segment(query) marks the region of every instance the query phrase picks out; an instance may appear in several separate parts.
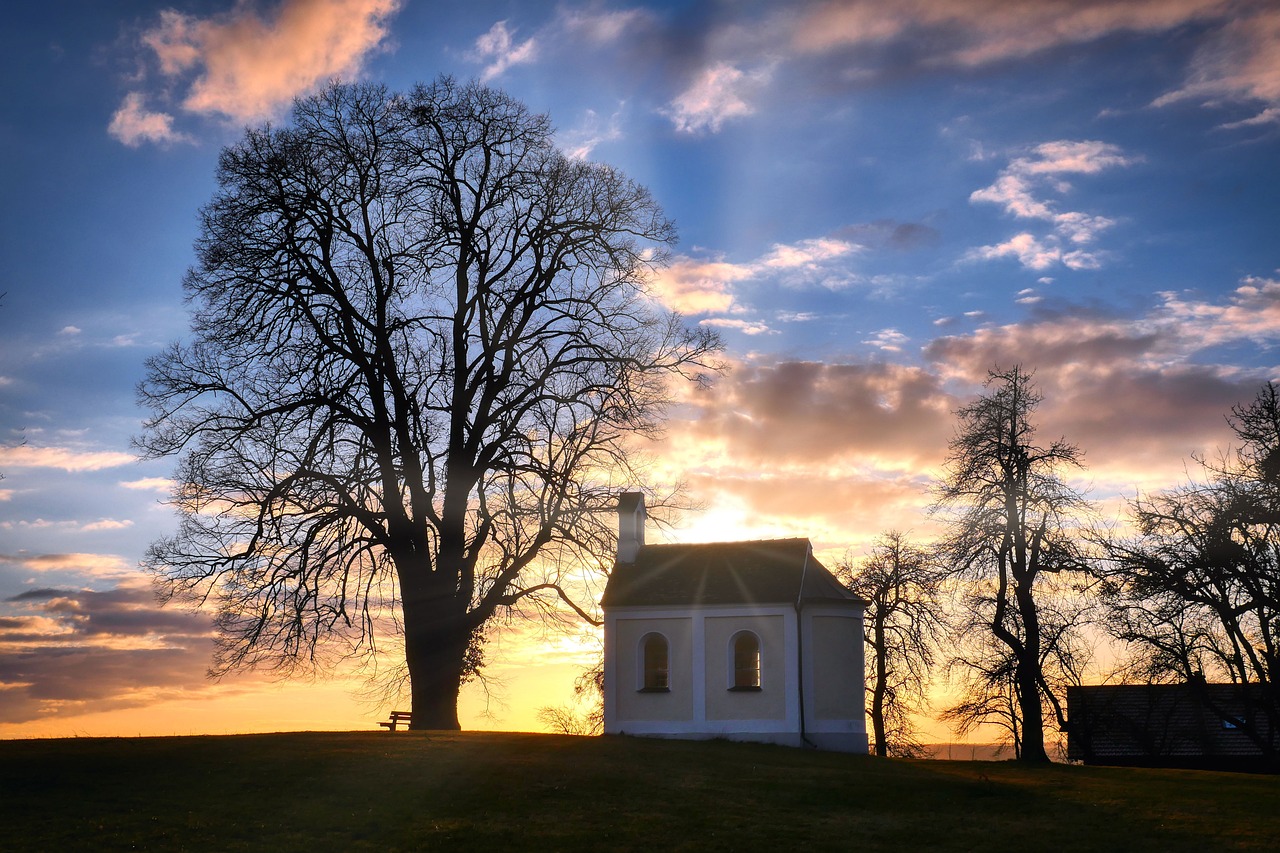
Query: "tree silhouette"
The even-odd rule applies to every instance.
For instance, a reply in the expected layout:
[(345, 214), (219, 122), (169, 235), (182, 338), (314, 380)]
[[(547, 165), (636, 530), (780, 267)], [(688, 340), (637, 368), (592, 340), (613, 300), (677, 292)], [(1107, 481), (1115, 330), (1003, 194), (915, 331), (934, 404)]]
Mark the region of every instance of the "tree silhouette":
[[(1228, 421), (1241, 444), (1216, 462), (1199, 459), (1201, 478), (1188, 484), (1136, 499), (1130, 504), (1139, 535), (1131, 540), (1107, 542), (1109, 559), (1102, 571), (1112, 633), (1130, 646), (1127, 666), (1131, 676), (1144, 681), (1183, 681), (1196, 690), (1208, 678), (1256, 686), (1240, 694), (1250, 711), (1232, 723), (1270, 757), (1280, 755), (1280, 390), (1268, 381), (1250, 405), (1234, 407)], [(1205, 691), (1200, 699), (1211, 704), (1213, 698)]]
[(217, 605), (218, 643), (212, 673), (261, 666), (287, 673), (375, 655), (401, 638), (412, 694), (413, 727), (456, 729), (458, 687), (479, 664), (484, 628), (497, 614), (570, 608), (589, 619), (593, 604), (569, 583), (573, 569), (606, 563), (612, 544), (611, 512), (619, 485), (632, 482), (631, 437), (658, 433), (672, 379), (701, 377), (719, 346), (713, 333), (688, 330), (647, 297), (646, 281), (675, 232), (647, 191), (608, 166), (569, 161), (553, 148), (549, 120), (497, 90), (442, 79), (403, 94), (374, 85), (335, 85), (295, 104), (289, 127), (252, 129), (219, 157), (217, 194), (202, 211), (196, 264), (184, 281), (193, 316), (191, 338), (150, 359), (139, 397), (152, 413), (137, 444), (150, 457), (177, 455), (179, 532), (153, 544), (146, 559), (165, 597)]
[(903, 533), (892, 529), (878, 538), (866, 558), (858, 562), (847, 556), (836, 568), (851, 590), (869, 602), (864, 618), (864, 638), (870, 653), (867, 659), (867, 680), (871, 688), (868, 715), (872, 724), (876, 756), (924, 757), (924, 748), (916, 737), (910, 716), (925, 707), (937, 642), (943, 633), (942, 588), (946, 576), (931, 553), (910, 544)]
[(1025, 370), (1015, 368), (990, 372), (985, 395), (957, 410), (958, 430), (950, 444), (944, 477), (937, 487), (935, 510), (946, 518), (951, 528), (943, 546), (958, 575), (970, 581), (964, 611), (995, 638), (991, 643), (979, 632), (961, 632), (979, 649), (974, 655), (957, 654), (955, 662), (976, 675), (952, 719), (979, 721), (1012, 712), (1013, 718), (1004, 723), (1011, 731), (1019, 759), (1031, 762), (1049, 761), (1044, 746), (1044, 713), (1046, 705), (1062, 725), (1066, 722), (1060, 700), (1045, 671), (1056, 660), (1067, 673), (1075, 668), (1072, 632), (1076, 616), (1067, 610), (1046, 621), (1042, 600), (1048, 578), (1062, 571), (1084, 568), (1074, 535), (1074, 517), (1088, 508), (1083, 496), (1061, 479), (1061, 470), (1081, 467), (1081, 451), (1061, 438), (1044, 447), (1035, 443), (1035, 427), (1031, 419), (1041, 399)]

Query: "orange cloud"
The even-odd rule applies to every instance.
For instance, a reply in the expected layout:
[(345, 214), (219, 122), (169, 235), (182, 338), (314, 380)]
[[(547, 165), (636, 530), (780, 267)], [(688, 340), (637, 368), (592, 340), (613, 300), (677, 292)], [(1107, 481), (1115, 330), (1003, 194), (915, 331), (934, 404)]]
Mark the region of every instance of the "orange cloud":
[(750, 266), (729, 263), (722, 260), (703, 261), (681, 255), (656, 275), (652, 283), (656, 296), (666, 307), (681, 313), (691, 315), (729, 312), (734, 306), (733, 283), (750, 277), (754, 274)]
[(191, 112), (221, 115), (241, 122), (270, 116), (296, 96), (306, 93), (330, 78), (358, 75), (366, 56), (383, 42), (387, 34), (386, 21), (398, 8), (400, 0), (282, 0), (269, 16), (261, 15), (256, 4), (238, 2), (230, 12), (203, 19), (170, 10), (162, 11), (159, 24), (144, 34), (143, 40), (159, 60), (161, 73), (171, 78), (196, 71), (181, 106)]
[(85, 553), (63, 553), (30, 555), (29, 554), (0, 554), (0, 562), (12, 564), (30, 571), (41, 572), (61, 571), (72, 572), (94, 577), (107, 578), (136, 576), (138, 572), (137, 566), (116, 555)]
[(691, 440), (722, 448), (725, 456), (750, 470), (764, 462), (772, 466), (791, 464), (834, 466), (847, 463), (915, 471), (938, 460), (949, 436), (952, 399), (942, 388), (938, 377), (920, 368), (889, 364), (829, 364), (814, 362), (785, 362), (761, 365), (740, 364), (711, 388), (698, 392), (691, 400), (698, 417), (690, 432)]
[(917, 27), (938, 30), (938, 37), (930, 42), (932, 52), (928, 65), (974, 67), (1004, 60), (1023, 57), (1058, 45), (1087, 42), (1115, 32), (1158, 32), (1198, 20), (1211, 20), (1224, 14), (1233, 5), (1223, 0), (1127, 0), (1121, 4), (1110, 0), (1077, 0), (1073, 2), (1041, 2), (1037, 0), (903, 0), (891, 4), (867, 0), (836, 0), (815, 5), (797, 17), (790, 36), (793, 47), (803, 52), (818, 53), (841, 48), (888, 42)]
[(56, 468), (71, 472), (95, 471), (136, 462), (137, 457), (131, 454), (112, 451), (84, 451), (61, 447), (40, 447), (23, 445), (16, 447), (0, 447), (0, 469), (32, 467)]
[[(120, 108), (114, 113), (108, 128), (108, 133), (129, 147), (137, 147), (146, 142), (161, 144), (192, 141), (190, 137), (173, 129), (173, 117), (167, 113), (150, 111), (145, 107), (143, 94), (136, 92), (128, 93)], [(80, 331), (68, 326), (63, 332), (74, 334)]]

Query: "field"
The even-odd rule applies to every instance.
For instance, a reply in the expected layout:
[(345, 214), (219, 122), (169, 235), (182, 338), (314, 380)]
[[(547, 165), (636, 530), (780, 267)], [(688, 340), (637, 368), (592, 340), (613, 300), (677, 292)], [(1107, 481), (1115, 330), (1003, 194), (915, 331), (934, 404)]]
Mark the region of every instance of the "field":
[(1275, 849), (1280, 843), (1280, 778), (1223, 773), (1051, 766), (1026, 769), (1010, 762), (896, 761), (745, 744), (519, 734), (361, 732), (165, 738), (0, 741), (0, 850), (416, 850), (420, 849), (689, 850), (1047, 850), (1206, 851)]

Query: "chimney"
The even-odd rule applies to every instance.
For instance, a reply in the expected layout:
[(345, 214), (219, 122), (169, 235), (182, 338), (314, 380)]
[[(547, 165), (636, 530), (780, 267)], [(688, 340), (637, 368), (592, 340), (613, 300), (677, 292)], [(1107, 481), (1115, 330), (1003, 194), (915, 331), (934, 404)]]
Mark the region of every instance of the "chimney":
[(644, 496), (641, 492), (625, 492), (619, 495), (618, 507), (619, 527), (617, 550), (617, 562), (622, 563), (633, 563), (641, 546), (645, 544), (644, 531), (646, 515)]

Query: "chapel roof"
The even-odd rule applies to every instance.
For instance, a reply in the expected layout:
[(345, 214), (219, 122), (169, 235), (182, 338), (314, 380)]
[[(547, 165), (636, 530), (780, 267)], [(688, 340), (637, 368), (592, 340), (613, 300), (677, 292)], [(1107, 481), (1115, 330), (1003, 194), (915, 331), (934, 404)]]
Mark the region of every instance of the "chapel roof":
[(865, 604), (861, 599), (843, 587), (814, 556), (808, 538), (693, 544), (658, 544), (641, 546), (633, 563), (617, 562), (602, 597), (603, 607), (768, 604), (793, 604), (798, 600)]

